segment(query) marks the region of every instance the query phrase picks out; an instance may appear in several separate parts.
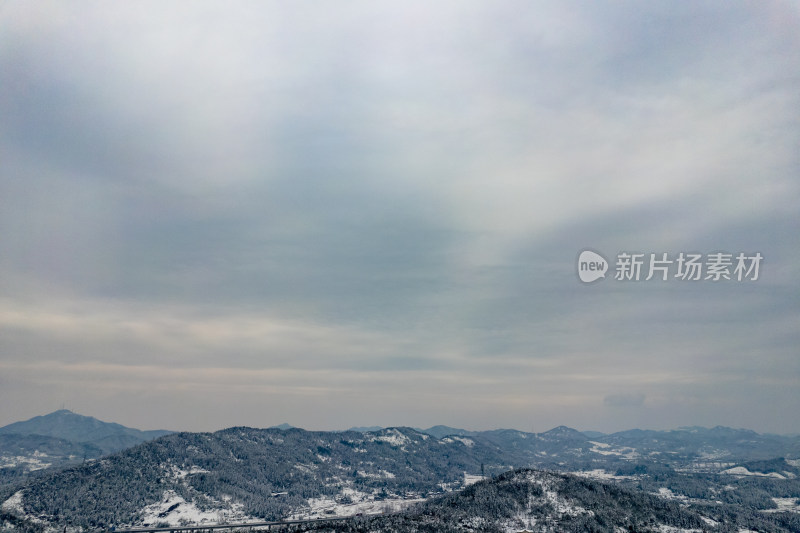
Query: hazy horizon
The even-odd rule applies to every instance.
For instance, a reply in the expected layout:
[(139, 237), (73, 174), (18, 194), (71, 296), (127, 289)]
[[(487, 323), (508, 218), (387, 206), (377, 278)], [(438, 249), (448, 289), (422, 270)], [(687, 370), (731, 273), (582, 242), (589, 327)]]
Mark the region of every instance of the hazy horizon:
[[(308, 3), (10, 2), (0, 5), (0, 214), (0, 426), (52, 411), (61, 406), (133, 427), (205, 431), (240, 425), (264, 427), (284, 423), (321, 430), (371, 425), (501, 427), (540, 432), (559, 426), (609, 432), (632, 428), (737, 427), (772, 433), (800, 433), (800, 209), (800, 9), (796, 2), (580, 2)], [(605, 279), (581, 282), (577, 258), (586, 250), (607, 262)], [(641, 279), (624, 279), (623, 259), (643, 253)], [(702, 277), (685, 276), (683, 259), (701, 255)], [(738, 270), (738, 258), (761, 258), (758, 272)], [(712, 275), (726, 261), (728, 279)]]
[[(675, 431), (688, 430), (698, 428), (711, 429), (722, 427), (737, 430), (743, 430), (754, 431), (750, 428), (721, 426), (684, 426), (664, 428), (660, 427), (628, 427), (611, 431), (604, 431), (592, 428), (578, 428), (561, 424), (546, 429), (533, 431), (529, 429), (514, 427), (484, 427), (480, 428), (456, 426), (445, 423), (438, 423), (425, 426), (387, 424), (359, 424), (347, 427), (335, 428), (316, 428), (299, 426), (286, 421), (265, 426), (258, 426), (250, 424), (244, 424), (201, 430), (197, 430), (193, 432), (207, 432), (211, 433), (235, 427), (248, 427), (256, 429), (269, 429), (276, 428), (285, 424), (295, 428), (313, 432), (318, 431), (328, 431), (337, 432), (348, 431), (355, 428), (366, 428), (379, 427), (383, 429), (400, 428), (409, 428), (422, 431), (441, 426), (459, 430), (474, 432), (501, 430), (515, 430), (527, 433), (544, 433), (560, 427), (567, 427), (581, 432), (610, 434), (632, 430)], [(155, 431), (164, 430), (174, 432), (194, 431), (188, 429), (159, 427), (134, 427), (114, 419), (105, 420), (89, 414), (74, 411), (66, 407), (61, 407), (53, 411), (39, 414), (23, 420), (16, 420), (8, 424), (0, 424), (0, 428), (16, 422), (26, 422), (35, 418), (55, 414), (61, 411), (65, 411), (78, 415), (96, 419), (106, 423), (116, 423), (129, 428), (144, 431)], [(769, 434), (792, 437), (799, 435), (795, 433), (765, 432), (756, 432), (760, 434)]]

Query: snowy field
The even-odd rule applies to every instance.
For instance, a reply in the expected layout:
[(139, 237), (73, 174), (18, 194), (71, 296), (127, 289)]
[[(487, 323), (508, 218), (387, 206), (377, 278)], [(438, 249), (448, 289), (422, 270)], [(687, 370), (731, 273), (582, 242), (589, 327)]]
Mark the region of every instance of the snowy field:
[[(10, 468), (18, 466), (23, 466), (28, 471), (34, 471), (50, 467), (53, 462), (48, 461), (49, 457), (48, 455), (37, 450), (31, 456), (0, 456), (0, 468)], [(70, 456), (69, 459), (75, 459), (75, 456)]]
[(232, 504), (230, 509), (219, 509), (208, 511), (202, 511), (192, 502), (186, 502), (184, 498), (172, 491), (165, 491), (162, 501), (146, 506), (143, 510), (143, 516), (142, 525), (149, 526), (156, 526), (162, 524), (166, 524), (170, 526), (178, 526), (186, 524), (214, 524), (230, 522), (242, 522), (255, 520), (242, 512), (240, 504)]

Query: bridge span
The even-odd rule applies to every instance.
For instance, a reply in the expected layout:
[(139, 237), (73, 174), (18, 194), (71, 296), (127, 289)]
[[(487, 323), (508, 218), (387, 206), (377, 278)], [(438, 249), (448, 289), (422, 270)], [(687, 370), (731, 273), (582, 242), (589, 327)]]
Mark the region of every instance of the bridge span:
[(207, 524), (180, 526), (140, 527), (135, 528), (109, 529), (101, 529), (98, 533), (208, 533), (227, 530), (232, 531), (253, 531), (274, 530), (312, 523), (319, 523), (349, 520), (361, 515), (351, 515), (349, 516), (340, 516), (322, 517), (311, 519), (283, 520), (279, 521), (248, 522), (221, 524)]

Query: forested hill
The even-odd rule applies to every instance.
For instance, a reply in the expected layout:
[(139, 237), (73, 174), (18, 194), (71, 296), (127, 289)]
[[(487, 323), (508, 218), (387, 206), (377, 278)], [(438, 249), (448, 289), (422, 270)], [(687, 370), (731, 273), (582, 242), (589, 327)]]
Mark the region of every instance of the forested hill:
[(615, 533), (620, 532), (685, 533), (743, 531), (763, 531), (777, 533), (797, 532), (800, 525), (800, 514), (769, 515), (731, 506), (710, 507), (676, 502), (641, 491), (632, 491), (612, 484), (602, 483), (567, 474), (522, 469), (503, 474), (495, 479), (478, 482), (461, 491), (436, 498), (404, 513), (385, 516), (359, 518), (347, 523), (312, 524), (299, 531), (366, 533), (445, 533), (468, 532), (499, 533), (533, 531), (543, 533)]
[(351, 432), (340, 433), (269, 429), (232, 428), (214, 433), (182, 433), (169, 435), (99, 460), (38, 476), (17, 492), (8, 487), (0, 497), (0, 503), (18, 493), (20, 511), (48, 523), (78, 525), (89, 528), (111, 525), (147, 523), (148, 516), (144, 509), (161, 501), (167, 493), (203, 512), (213, 510), (233, 515), (277, 520), (306, 505), (309, 498), (329, 497), (350, 499), (365, 495), (383, 498), (407, 498), (422, 497), (463, 486), (465, 472), (480, 472), (481, 458), (499, 464), (503, 461), (497, 450), (483, 444), (450, 439), (440, 440), (407, 428), (388, 429), (366, 434)]
[[(48, 527), (94, 529), (108, 527), (272, 519), (353, 511), (352, 505), (423, 499), (463, 488), (484, 471), (489, 478), (517, 467), (536, 467), (616, 480), (617, 487), (686, 505), (713, 506), (712, 516), (759, 516), (773, 524), (800, 515), (800, 473), (796, 439), (771, 437), (738, 430), (682, 430), (678, 432), (632, 432), (592, 438), (565, 427), (539, 434), (505, 430), (435, 437), (410, 428), (392, 428), (371, 432), (314, 432), (297, 429), (257, 429), (238, 427), (211, 433), (173, 433), (106, 457), (66, 468), (39, 470), (35, 476), (0, 488), (0, 525), (17, 524), (22, 531), (42, 531)], [(784, 453), (780, 458), (761, 459), (771, 453)]]

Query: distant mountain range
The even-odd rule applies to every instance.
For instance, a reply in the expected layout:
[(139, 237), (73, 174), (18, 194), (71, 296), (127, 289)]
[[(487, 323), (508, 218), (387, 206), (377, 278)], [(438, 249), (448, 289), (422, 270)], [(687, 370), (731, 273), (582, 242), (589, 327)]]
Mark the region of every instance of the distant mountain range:
[(287, 423), (283, 423), (278, 425), (272, 426), (268, 429), (278, 429), (285, 430), (292, 429), (295, 427)]
[(76, 414), (66, 409), (62, 409), (49, 414), (32, 418), (28, 420), (14, 423), (0, 428), (0, 434), (35, 435), (48, 436), (78, 443), (88, 443), (96, 446), (107, 453), (118, 451), (136, 444), (171, 433), (166, 430), (159, 430), (145, 431), (126, 427), (120, 424), (101, 421), (93, 417)]
[(379, 431), (384, 428), (381, 426), (355, 426), (357, 427), (352, 427), (347, 430), (348, 431), (353, 431), (363, 433), (370, 432)]
[[(799, 531), (800, 515), (800, 439), (727, 428), (686, 428), (670, 431), (634, 430), (589, 436), (563, 425), (541, 434), (514, 430), (470, 431), (440, 425), (424, 430), (404, 428), (317, 433), (285, 425), (268, 429), (237, 427), (210, 433), (143, 432), (63, 411), (0, 428), (0, 443), (13, 448), (17, 462), (28, 452), (32, 473), (14, 476), (2, 472), (21, 472), (22, 465), (0, 466), (0, 528), (13, 523), (26, 531), (43, 531), (49, 527), (81, 527), (88, 531), (110, 526), (179, 525), (187, 523), (296, 518), (321, 518), (332, 515), (369, 513), (464, 490), (437, 507), (426, 507), (393, 521), (375, 522), (375, 531), (417, 531), (393, 527), (398, 523), (447, 516), (474, 524), (494, 524), (501, 530), (537, 522), (594, 528), (604, 521), (620, 520), (619, 527), (636, 527), (639, 522), (622, 519), (634, 508), (645, 524), (650, 516), (655, 526), (718, 529), (714, 524), (735, 523), (752, 530)], [(477, 511), (470, 499), (493, 498), (503, 511), (492, 518)], [(574, 473), (579, 477), (559, 477), (541, 472), (508, 478), (504, 473), (516, 468), (531, 468)], [(468, 486), (484, 477), (511, 481), (473, 493)], [(101, 444), (128, 442), (127, 438), (139, 439), (135, 446), (95, 459), (108, 452)], [(507, 490), (528, 492), (529, 501), (502, 502)], [(56, 463), (43, 469), (55, 451), (80, 464)], [(563, 510), (568, 503), (580, 511), (577, 516)], [(600, 509), (617, 509), (614, 519)], [(612, 489), (597, 482), (614, 482)], [(690, 505), (692, 512), (675, 511)]]
[(478, 434), (479, 432), (456, 428), (443, 425), (437, 425), (426, 429), (414, 428), (418, 431), (433, 436), (438, 439), (448, 436), (470, 436)]
[(80, 415), (64, 409), (55, 412), (0, 427), (0, 485), (23, 476), (28, 473), (48, 467), (78, 462), (117, 452), (170, 433), (166, 430), (144, 431), (126, 427), (116, 423), (103, 422), (92, 417)]

